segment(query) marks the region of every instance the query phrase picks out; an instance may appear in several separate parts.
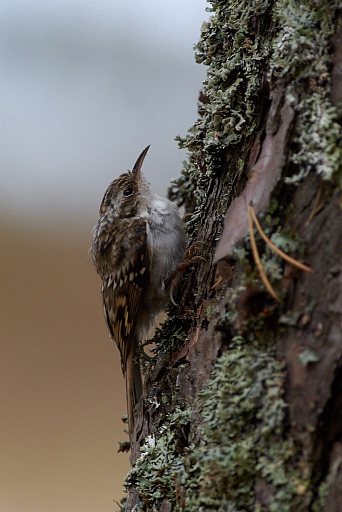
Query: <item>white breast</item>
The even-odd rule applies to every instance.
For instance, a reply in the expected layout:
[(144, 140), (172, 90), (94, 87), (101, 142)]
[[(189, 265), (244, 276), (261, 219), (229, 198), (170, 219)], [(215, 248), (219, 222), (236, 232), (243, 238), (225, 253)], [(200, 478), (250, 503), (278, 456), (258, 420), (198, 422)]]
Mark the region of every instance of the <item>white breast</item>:
[(152, 271), (162, 287), (164, 287), (163, 282), (177, 265), (184, 260), (185, 242), (185, 235), (182, 222), (177, 208), (175, 204), (168, 200), (154, 195), (150, 205), (147, 209), (147, 216), (151, 230), (153, 252), (152, 265)]

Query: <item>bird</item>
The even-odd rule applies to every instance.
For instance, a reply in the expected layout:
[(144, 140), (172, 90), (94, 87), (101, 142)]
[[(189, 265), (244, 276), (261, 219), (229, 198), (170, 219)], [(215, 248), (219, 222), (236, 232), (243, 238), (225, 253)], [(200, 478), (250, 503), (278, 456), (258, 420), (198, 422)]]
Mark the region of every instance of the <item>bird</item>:
[(105, 318), (111, 339), (117, 344), (121, 357), (121, 364), (126, 383), (126, 392), (129, 436), (131, 441), (134, 425), (134, 409), (143, 394), (143, 383), (139, 358), (139, 346), (153, 324), (157, 315), (166, 308), (170, 294), (170, 284), (166, 279), (184, 259), (186, 239), (182, 220), (177, 207), (174, 203), (153, 193), (150, 185), (141, 172), (142, 165), (150, 146), (147, 146), (141, 153), (131, 171), (124, 172), (108, 186), (100, 206), (99, 218), (92, 232), (93, 237), (90, 252), (90, 257), (101, 280), (101, 291)]

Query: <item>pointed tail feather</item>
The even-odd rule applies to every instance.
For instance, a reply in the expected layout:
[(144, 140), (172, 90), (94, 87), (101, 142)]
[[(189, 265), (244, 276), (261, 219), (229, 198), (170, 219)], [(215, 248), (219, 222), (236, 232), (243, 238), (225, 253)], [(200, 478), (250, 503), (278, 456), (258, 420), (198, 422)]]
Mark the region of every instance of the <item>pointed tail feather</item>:
[(139, 401), (143, 391), (143, 385), (141, 372), (140, 365), (138, 357), (135, 357), (134, 350), (131, 350), (127, 358), (125, 379), (126, 377), (126, 395), (127, 403), (128, 425), (130, 442), (132, 437), (134, 425), (134, 410), (137, 403)]

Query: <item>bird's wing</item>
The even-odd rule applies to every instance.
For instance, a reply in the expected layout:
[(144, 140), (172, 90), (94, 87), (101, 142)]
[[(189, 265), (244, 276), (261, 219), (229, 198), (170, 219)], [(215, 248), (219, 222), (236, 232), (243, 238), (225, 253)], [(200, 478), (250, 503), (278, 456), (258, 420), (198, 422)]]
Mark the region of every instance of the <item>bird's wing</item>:
[(120, 232), (111, 246), (115, 252), (112, 256), (112, 261), (115, 263), (102, 279), (102, 292), (105, 317), (111, 337), (117, 343), (121, 356), (122, 370), (125, 375), (127, 359), (134, 349), (134, 336), (136, 328), (136, 321), (142, 297), (142, 291), (148, 275), (150, 265), (151, 251), (148, 241), (149, 224), (145, 219), (133, 218), (126, 223), (124, 232)]

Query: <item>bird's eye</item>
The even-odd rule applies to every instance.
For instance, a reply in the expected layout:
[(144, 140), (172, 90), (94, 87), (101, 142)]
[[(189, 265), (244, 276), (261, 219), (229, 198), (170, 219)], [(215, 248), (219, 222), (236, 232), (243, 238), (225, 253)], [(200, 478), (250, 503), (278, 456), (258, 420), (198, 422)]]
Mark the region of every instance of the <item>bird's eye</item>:
[(134, 192), (135, 191), (131, 188), (128, 188), (123, 191), (123, 195), (124, 197), (128, 197), (132, 195)]

